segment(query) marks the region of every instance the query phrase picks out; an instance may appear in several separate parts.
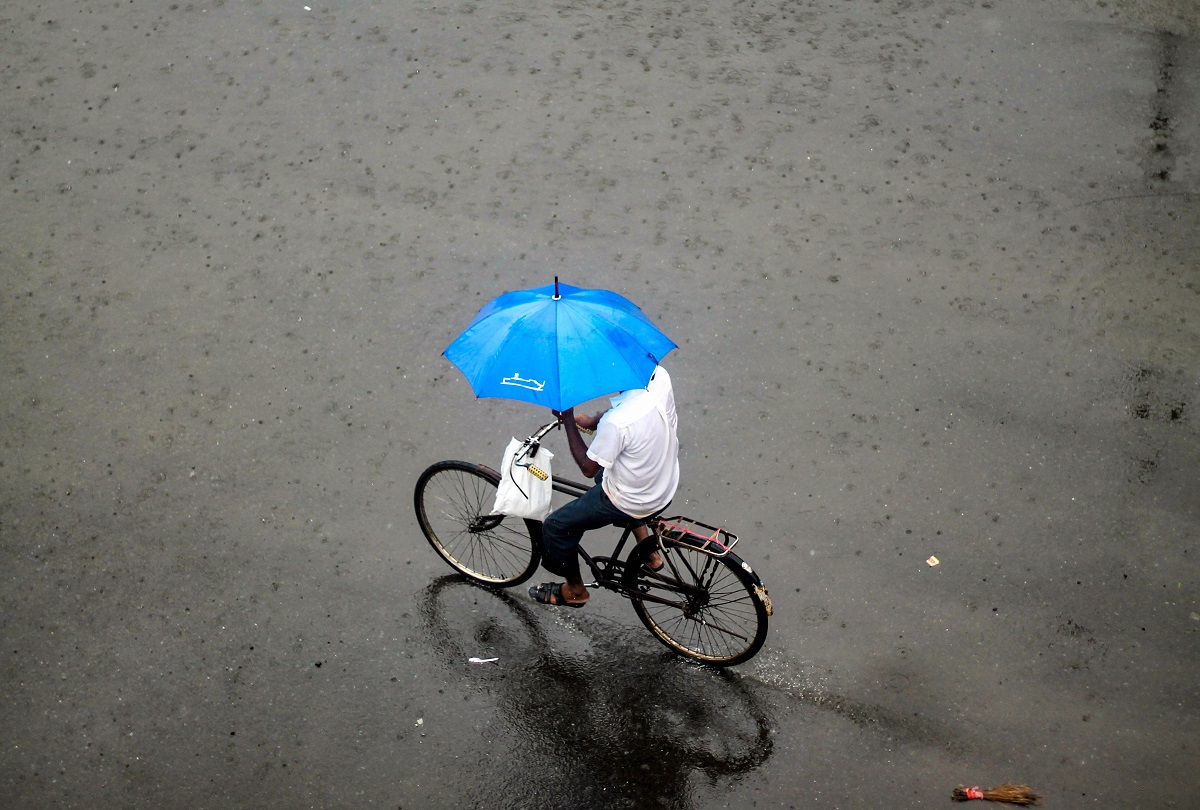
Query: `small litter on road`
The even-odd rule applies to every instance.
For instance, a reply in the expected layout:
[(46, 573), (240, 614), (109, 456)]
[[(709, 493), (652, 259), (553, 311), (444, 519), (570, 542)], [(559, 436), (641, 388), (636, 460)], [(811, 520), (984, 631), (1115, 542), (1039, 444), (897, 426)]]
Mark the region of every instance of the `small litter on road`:
[(978, 799), (1020, 805), (1040, 805), (1041, 796), (1028, 786), (1020, 785), (1005, 784), (991, 789), (982, 789), (978, 787), (967, 788), (960, 786), (952, 790), (952, 799), (956, 801), (963, 801)]
[(936, 556), (930, 556), (926, 561), (930, 567), (937, 566), (940, 561)]
[(498, 661), (500, 659), (497, 657), (489, 658), (470, 657), (468, 661), (473, 664), (477, 664), (490, 663)]

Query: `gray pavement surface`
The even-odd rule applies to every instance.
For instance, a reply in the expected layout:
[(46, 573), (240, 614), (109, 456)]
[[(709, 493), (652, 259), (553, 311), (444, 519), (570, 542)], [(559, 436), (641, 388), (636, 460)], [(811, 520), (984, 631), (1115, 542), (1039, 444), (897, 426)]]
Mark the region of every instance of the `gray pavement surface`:
[[(90, 807), (942, 807), (955, 786), (1028, 782), (1054, 807), (1194, 807), (1200, 769), (1200, 585), (1200, 13), (1193, 2), (602, 0), (592, 3), (13, 2), (0, 9), (0, 572), (0, 803), (9, 808)], [(569, 616), (450, 578), (413, 519), (411, 487), (425, 465), (445, 457), (496, 463), (509, 437), (530, 432), (545, 414), (515, 403), (479, 400), (439, 353), (488, 298), (551, 279), (627, 294), (681, 345), (667, 360), (676, 381), (684, 452), (679, 511), (738, 531), (777, 606), (765, 650), (725, 676), (674, 659), (611, 593)]]

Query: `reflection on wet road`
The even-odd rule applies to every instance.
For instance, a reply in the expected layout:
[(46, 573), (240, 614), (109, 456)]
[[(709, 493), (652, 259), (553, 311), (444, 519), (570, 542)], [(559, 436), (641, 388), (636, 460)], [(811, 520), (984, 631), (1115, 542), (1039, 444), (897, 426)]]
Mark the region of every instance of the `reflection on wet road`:
[[(482, 589), (454, 575), (435, 580), (422, 595), (421, 613), (431, 644), (461, 678), (447, 687), (486, 692), (494, 699), (503, 728), (487, 730), (504, 754), (491, 779), (474, 779), (479, 800), (498, 806), (623, 807), (693, 807), (689, 781), (699, 775), (715, 783), (730, 783), (761, 766), (772, 755), (772, 722), (760, 702), (737, 675), (690, 664), (632, 638), (640, 629), (617, 630), (594, 620), (572, 621), (574, 631), (586, 635), (586, 648), (551, 643), (545, 628), (545, 615), (507, 593)], [(459, 666), (471, 658), (499, 658), (497, 663)], [(537, 785), (538, 795), (530, 796), (530, 785)]]

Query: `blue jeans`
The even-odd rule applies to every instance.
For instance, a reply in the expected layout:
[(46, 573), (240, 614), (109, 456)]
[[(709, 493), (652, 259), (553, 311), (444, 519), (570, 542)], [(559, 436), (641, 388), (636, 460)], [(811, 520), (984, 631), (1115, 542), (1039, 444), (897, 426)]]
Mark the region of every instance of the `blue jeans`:
[(569, 578), (581, 575), (577, 549), (585, 532), (615, 524), (622, 524), (634, 519), (612, 504), (600, 484), (603, 474), (602, 470), (595, 478), (596, 484), (583, 495), (552, 512), (545, 520), (542, 527), (543, 565), (550, 572)]

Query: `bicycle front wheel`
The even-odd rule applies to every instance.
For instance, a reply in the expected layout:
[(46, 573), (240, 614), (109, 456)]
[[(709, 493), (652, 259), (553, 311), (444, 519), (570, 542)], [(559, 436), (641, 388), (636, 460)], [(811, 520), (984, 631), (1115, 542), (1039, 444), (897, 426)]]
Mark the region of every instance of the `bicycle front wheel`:
[[(768, 618), (765, 589), (734, 553), (718, 558), (703, 553), (691, 546), (663, 539), (660, 544), (648, 541), (638, 544), (628, 557), (624, 572), (624, 581), (639, 619), (666, 646), (687, 657), (716, 666), (729, 666), (745, 662), (759, 651), (767, 636)], [(646, 561), (657, 547), (665, 563), (657, 573), (649, 571)]]
[(479, 583), (494, 586), (513, 586), (525, 581), (535, 572), (540, 562), (540, 544), (535, 540), (539, 526), (537, 522), (490, 513), (493, 507), (499, 478), (497, 473), (480, 465), (459, 461), (442, 461), (428, 467), (417, 480), (414, 496), (416, 514), (423, 533), (435, 551), (456, 570)]

